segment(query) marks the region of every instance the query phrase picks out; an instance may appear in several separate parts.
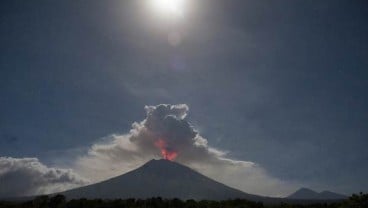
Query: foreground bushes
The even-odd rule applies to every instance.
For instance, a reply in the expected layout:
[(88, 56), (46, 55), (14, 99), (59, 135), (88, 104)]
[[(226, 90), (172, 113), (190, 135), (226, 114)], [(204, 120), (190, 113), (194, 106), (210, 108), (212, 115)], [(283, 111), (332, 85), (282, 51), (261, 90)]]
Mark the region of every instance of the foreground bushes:
[(211, 201), (205, 200), (199, 201), (189, 200), (185, 201), (178, 199), (171, 199), (169, 200), (160, 198), (160, 197), (143, 200), (137, 199), (127, 199), (105, 200), (97, 199), (93, 200), (81, 199), (67, 201), (63, 195), (56, 195), (51, 197), (45, 196), (40, 196), (30, 201), (22, 202), (0, 202), (0, 208), (264, 208), (262, 207), (269, 208), (368, 208), (368, 194), (361, 193), (358, 195), (352, 195), (349, 199), (336, 203), (324, 203), (305, 205), (288, 204), (284, 203), (276, 205), (264, 205), (259, 202), (253, 202), (246, 200), (237, 199), (233, 200), (217, 201)]

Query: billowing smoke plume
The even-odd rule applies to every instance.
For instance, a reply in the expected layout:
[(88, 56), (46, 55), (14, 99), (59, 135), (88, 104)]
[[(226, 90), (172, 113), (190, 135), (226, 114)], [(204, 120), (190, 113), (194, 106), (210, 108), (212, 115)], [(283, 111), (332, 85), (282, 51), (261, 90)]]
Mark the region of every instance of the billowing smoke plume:
[(71, 188), (83, 185), (89, 182), (79, 176), (69, 169), (51, 168), (44, 165), (36, 158), (22, 158), (0, 157), (0, 197), (11, 197), (31, 195), (50, 193), (61, 191)]
[(139, 123), (133, 123), (132, 128), (128, 134), (124, 135), (112, 135), (102, 140), (100, 144), (93, 145), (89, 151), (88, 155), (79, 158), (76, 165), (77, 170), (83, 175), (95, 181), (99, 181), (111, 177), (116, 176), (133, 169), (141, 165), (145, 162), (153, 158), (164, 158), (170, 160), (174, 160), (185, 165), (189, 166), (214, 179), (247, 192), (268, 195), (278, 195), (287, 193), (292, 191), (295, 187), (292, 185), (270, 176), (259, 166), (251, 162), (234, 160), (227, 158), (225, 152), (216, 149), (209, 146), (207, 140), (200, 135), (185, 119), (189, 109), (187, 105), (183, 104), (179, 105), (170, 105), (162, 104), (157, 106), (146, 106), (147, 118)]

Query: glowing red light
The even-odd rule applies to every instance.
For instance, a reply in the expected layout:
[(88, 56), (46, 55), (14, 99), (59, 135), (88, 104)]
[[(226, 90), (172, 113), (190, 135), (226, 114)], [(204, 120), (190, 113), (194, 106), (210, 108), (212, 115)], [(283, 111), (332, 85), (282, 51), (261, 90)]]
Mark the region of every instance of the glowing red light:
[(169, 150), (166, 141), (162, 139), (159, 139), (154, 143), (156, 147), (160, 149), (161, 154), (164, 159), (172, 161), (175, 160), (178, 154), (176, 151)]

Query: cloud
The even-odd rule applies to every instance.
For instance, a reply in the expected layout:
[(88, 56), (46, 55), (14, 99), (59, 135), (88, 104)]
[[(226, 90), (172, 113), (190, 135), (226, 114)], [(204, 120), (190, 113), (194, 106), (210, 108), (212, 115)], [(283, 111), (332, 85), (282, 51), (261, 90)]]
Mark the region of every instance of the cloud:
[(22, 158), (0, 157), (0, 197), (12, 197), (51, 193), (61, 191), (78, 186), (80, 186), (88, 183), (88, 181), (82, 178), (69, 169), (51, 168), (44, 165), (36, 158)]
[(171, 159), (188, 166), (214, 179), (231, 186), (250, 193), (273, 196), (277, 196), (284, 195), (291, 192), (296, 189), (296, 185), (276, 178), (271, 176), (261, 167), (253, 162), (236, 160), (228, 158), (226, 152), (209, 146), (207, 139), (203, 138), (199, 133), (186, 119), (189, 108), (186, 104), (174, 105), (162, 104), (155, 106), (146, 106), (147, 117), (142, 121), (133, 123), (132, 128), (128, 134), (122, 135), (112, 135), (103, 139), (100, 143), (94, 144), (89, 150), (88, 154), (79, 158), (76, 163), (76, 171), (96, 182), (121, 174), (138, 167), (150, 159), (165, 157), (165, 153), (170, 152), (176, 154)]

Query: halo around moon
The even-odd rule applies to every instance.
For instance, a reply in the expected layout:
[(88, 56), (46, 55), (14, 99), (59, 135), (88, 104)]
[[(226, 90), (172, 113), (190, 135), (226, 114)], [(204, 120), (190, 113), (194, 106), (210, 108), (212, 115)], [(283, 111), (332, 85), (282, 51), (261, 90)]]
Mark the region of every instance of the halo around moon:
[(181, 16), (183, 14), (184, 6), (184, 1), (186, 0), (151, 0), (152, 4), (152, 5), (157, 12), (162, 14), (163, 15)]

